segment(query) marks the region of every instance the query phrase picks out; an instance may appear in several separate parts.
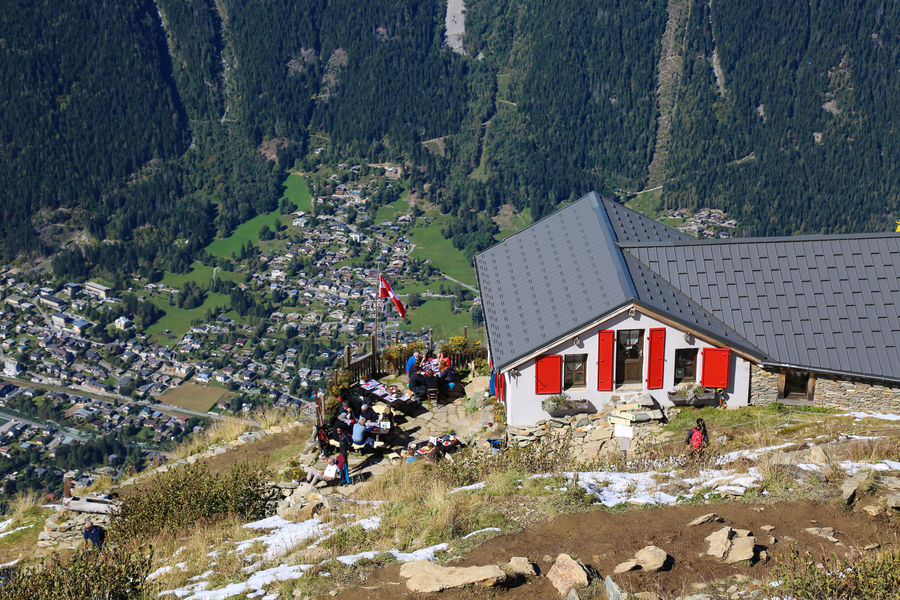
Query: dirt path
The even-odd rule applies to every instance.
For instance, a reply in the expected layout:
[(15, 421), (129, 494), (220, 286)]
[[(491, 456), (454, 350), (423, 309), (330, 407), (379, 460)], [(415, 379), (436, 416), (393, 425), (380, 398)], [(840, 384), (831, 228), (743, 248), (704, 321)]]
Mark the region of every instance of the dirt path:
[[(817, 554), (846, 552), (849, 548), (878, 543), (883, 547), (898, 544), (900, 532), (896, 518), (892, 523), (887, 517), (873, 518), (865, 514), (810, 501), (765, 505), (732, 502), (701, 506), (658, 507), (632, 510), (617, 514), (602, 511), (565, 515), (522, 533), (498, 536), (480, 545), (462, 559), (452, 564), (462, 566), (504, 563), (514, 556), (527, 556), (545, 574), (553, 564), (543, 557), (555, 557), (560, 553), (569, 553), (606, 575), (644, 546), (653, 544), (665, 549), (675, 562), (671, 570), (654, 574), (635, 571), (613, 577), (622, 588), (631, 592), (646, 591), (675, 596), (694, 591), (692, 583), (717, 581), (730, 576), (744, 575), (753, 580), (765, 581), (777, 558), (784, 556), (793, 544)], [(714, 511), (733, 527), (750, 529), (770, 557), (766, 563), (728, 565), (704, 554), (707, 547), (704, 537), (722, 527), (722, 522), (686, 528), (688, 521)], [(346, 589), (336, 597), (347, 599), (387, 599), (431, 597), (408, 593), (399, 574), (399, 565), (395, 564), (376, 571), (365, 581), (365, 588)], [(537, 577), (515, 587), (494, 590), (474, 589), (441, 592), (441, 600), (456, 600), (482, 598), (503, 599), (542, 599), (559, 597), (546, 578)], [(805, 532), (807, 527), (833, 527), (842, 546)], [(775, 544), (761, 527), (774, 525)]]

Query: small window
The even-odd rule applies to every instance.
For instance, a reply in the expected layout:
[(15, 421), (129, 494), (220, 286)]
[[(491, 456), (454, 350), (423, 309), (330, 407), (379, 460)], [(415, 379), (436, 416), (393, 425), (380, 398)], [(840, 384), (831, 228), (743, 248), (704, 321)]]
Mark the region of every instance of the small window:
[(586, 372), (587, 354), (570, 354), (565, 356), (564, 365), (564, 388), (567, 389), (575, 387), (586, 387)]
[(689, 348), (687, 349), (677, 349), (675, 353), (675, 372), (674, 383), (678, 384), (683, 382), (688, 383), (692, 383), (696, 382), (697, 348)]

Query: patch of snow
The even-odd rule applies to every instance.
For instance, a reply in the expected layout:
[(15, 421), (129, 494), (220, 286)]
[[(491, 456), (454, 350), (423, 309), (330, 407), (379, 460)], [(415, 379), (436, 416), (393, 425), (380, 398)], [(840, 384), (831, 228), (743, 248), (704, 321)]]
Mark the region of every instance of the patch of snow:
[(889, 413), (874, 412), (856, 411), (851, 411), (851, 412), (839, 414), (836, 416), (847, 417), (853, 417), (857, 420), (865, 418), (871, 418), (890, 421), (900, 421), (900, 415)]
[(435, 561), (435, 553), (447, 549), (448, 543), (441, 543), (436, 545), (414, 551), (409, 553), (405, 553), (394, 549), (385, 551), (367, 551), (352, 555), (341, 556), (337, 557), (338, 561), (346, 565), (351, 565), (363, 559), (373, 559), (376, 555), (384, 553), (389, 553), (395, 557), (399, 562), (408, 562), (418, 560), (424, 560)]
[(311, 538), (323, 535), (326, 531), (319, 518), (314, 518), (298, 523), (288, 521), (278, 516), (274, 516), (262, 520), (245, 524), (243, 527), (251, 529), (266, 529), (270, 530), (267, 534), (237, 543), (236, 552), (245, 553), (254, 543), (259, 542), (266, 546), (266, 550), (263, 556), (265, 560), (273, 560), (284, 555), (300, 543)]
[[(245, 581), (226, 585), (225, 587), (212, 590), (199, 590), (189, 596), (184, 593), (194, 591), (183, 588), (165, 591), (160, 594), (173, 594), (178, 597), (188, 600), (222, 600), (239, 595), (257, 594), (261, 591), (265, 592), (265, 586), (278, 582), (296, 579), (302, 576), (312, 565), (280, 565), (276, 567), (256, 572)], [(266, 598), (277, 598), (277, 594), (266, 596)]]
[(763, 454), (794, 445), (793, 443), (786, 443), (778, 445), (749, 450), (742, 450), (730, 452), (723, 455), (716, 460), (716, 464), (722, 465), (744, 458), (754, 460)]
[(17, 564), (20, 560), (21, 559), (15, 559), (12, 561), (7, 563), (1, 564), (0, 563), (0, 568), (4, 568), (13, 566)]
[(147, 576), (147, 581), (152, 580), (173, 570), (172, 566), (166, 565), (168, 566), (163, 566), (154, 571)]
[(381, 514), (377, 514), (372, 516), (365, 518), (355, 522), (354, 524), (362, 526), (364, 530), (369, 531), (375, 530), (380, 526), (381, 522)]
[(485, 488), (485, 482), (478, 482), (470, 485), (452, 489), (449, 493), (453, 494), (464, 491), (468, 491)]
[(461, 539), (466, 539), (470, 537), (474, 536), (480, 533), (489, 532), (500, 532), (502, 529), (495, 527), (486, 528), (474, 531), (462, 537)]
[(598, 498), (599, 502), (604, 505), (610, 507), (627, 502), (638, 504), (673, 504), (678, 498), (664, 492), (658, 491), (658, 483), (652, 478), (659, 473), (651, 472), (630, 473), (607, 471), (595, 471), (597, 472), (565, 473), (568, 478), (577, 479), (577, 484)]
[(203, 573), (189, 578), (189, 581), (205, 580), (209, 577), (214, 574), (214, 570), (207, 570), (207, 571)]
[(29, 525), (21, 526), (9, 531), (5, 531), (1, 533), (0, 534), (0, 538), (10, 535), (18, 531), (31, 528), (35, 525), (33, 524)]
[(11, 518), (4, 521), (0, 522), (0, 532), (2, 532), (6, 530), (13, 521), (13, 519)]

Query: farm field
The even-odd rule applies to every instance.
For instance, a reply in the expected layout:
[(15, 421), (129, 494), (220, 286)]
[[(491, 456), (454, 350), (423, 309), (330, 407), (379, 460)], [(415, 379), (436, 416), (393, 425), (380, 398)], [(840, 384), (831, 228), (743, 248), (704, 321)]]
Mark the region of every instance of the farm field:
[(190, 382), (186, 382), (176, 388), (172, 388), (166, 391), (158, 397), (158, 401), (194, 411), (206, 412), (219, 401), (225, 398), (230, 398), (234, 395), (225, 389), (211, 385), (202, 385)]
[[(264, 224), (274, 229), (279, 220), (287, 222), (289, 215), (281, 215), (278, 209), (255, 217), (238, 226), (228, 238), (216, 239), (207, 246), (206, 250), (213, 256), (226, 257), (239, 253), (241, 248), (248, 242), (259, 244), (259, 230)], [(282, 197), (292, 201), (297, 210), (311, 211), (311, 197), (304, 178), (300, 175), (292, 173), (286, 178), (284, 186), (285, 190)]]

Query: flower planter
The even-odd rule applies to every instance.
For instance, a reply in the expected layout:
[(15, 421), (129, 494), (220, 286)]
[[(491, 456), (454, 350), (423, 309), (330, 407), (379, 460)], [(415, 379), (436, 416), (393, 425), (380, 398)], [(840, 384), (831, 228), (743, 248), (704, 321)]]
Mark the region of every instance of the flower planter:
[(594, 407), (588, 400), (574, 400), (566, 403), (566, 405), (561, 405), (551, 408), (545, 408), (545, 410), (551, 417), (556, 418), (571, 416), (579, 414), (596, 412)]

